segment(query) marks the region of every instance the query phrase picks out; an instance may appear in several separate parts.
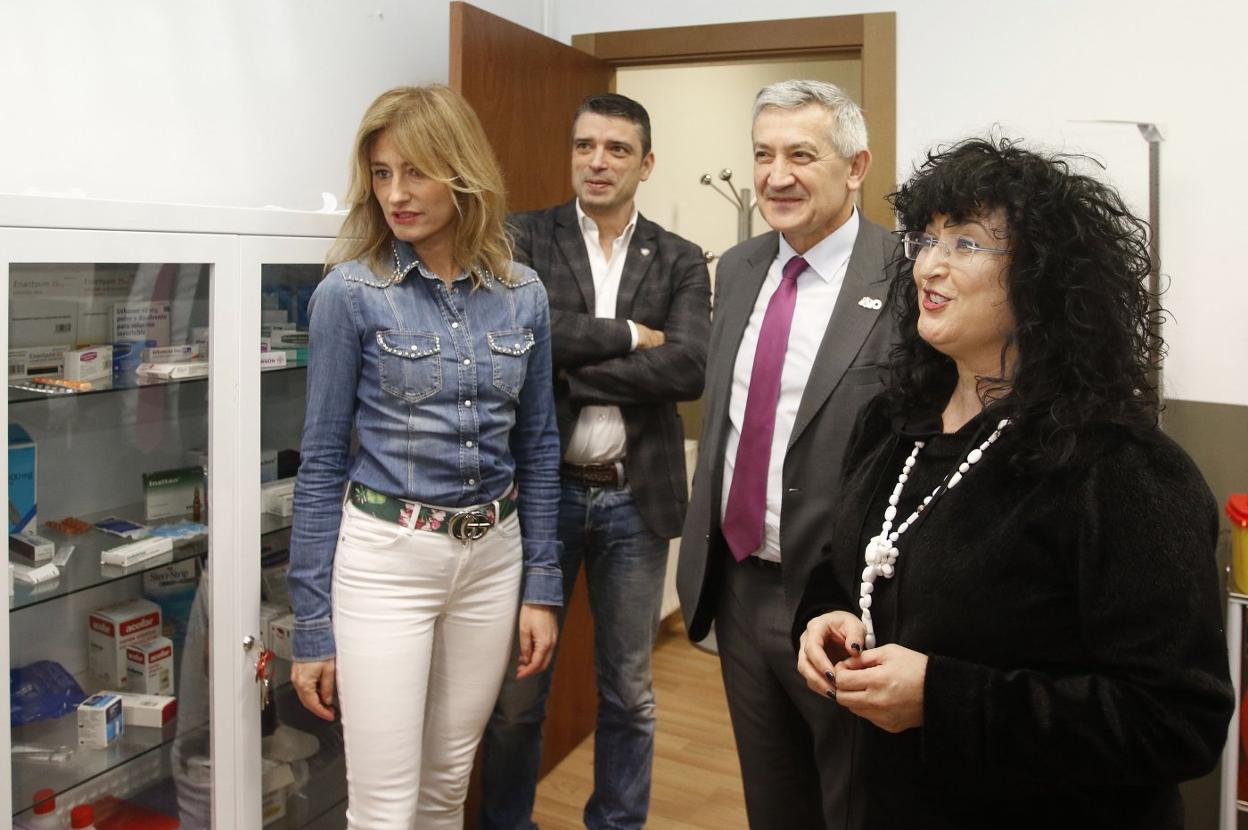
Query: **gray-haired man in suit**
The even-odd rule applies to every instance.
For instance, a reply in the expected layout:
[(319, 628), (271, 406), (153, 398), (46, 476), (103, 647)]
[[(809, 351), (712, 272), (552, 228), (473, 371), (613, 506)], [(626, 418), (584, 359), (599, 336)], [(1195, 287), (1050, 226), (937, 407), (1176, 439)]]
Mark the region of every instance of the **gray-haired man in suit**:
[[(549, 294), (557, 408), (563, 454), (559, 527), (565, 608), (581, 563), (585, 566), (594, 626), (595, 667), (598, 687), (594, 790), (583, 812), (587, 828), (642, 828), (648, 812), (655, 722), (650, 655), (658, 628), (669, 540), (679, 535), (688, 497), (682, 434), (676, 401), (697, 399), (703, 390), (709, 327), (709, 274), (700, 248), (639, 215), (633, 200), (637, 188), (653, 169), (649, 117), (642, 105), (621, 95), (607, 94), (588, 97), (576, 113), (573, 127), (572, 178), (576, 199), (555, 207), (514, 217), (516, 259), (535, 268)], [(489, 830), (529, 829), (541, 754), (541, 732), (551, 671), (522, 680), (508, 676), (484, 739), (482, 829)]]
[(807, 690), (796, 670), (789, 629), (807, 576), (831, 531), (826, 522), (837, 493), (842, 454), (859, 410), (882, 386), (895, 326), (883, 307), (896, 246), (890, 234), (861, 215), (853, 203), (872, 161), (861, 109), (838, 88), (823, 82), (793, 80), (766, 86), (755, 99), (753, 129), (755, 183), (762, 215), (774, 230), (726, 251), (717, 270), (715, 312), (707, 380), (706, 415), (690, 506), (682, 537), (678, 582), (688, 633), (695, 641), (705, 637), (713, 620), (743, 777), (751, 830), (859, 826), (851, 778), (852, 716)]

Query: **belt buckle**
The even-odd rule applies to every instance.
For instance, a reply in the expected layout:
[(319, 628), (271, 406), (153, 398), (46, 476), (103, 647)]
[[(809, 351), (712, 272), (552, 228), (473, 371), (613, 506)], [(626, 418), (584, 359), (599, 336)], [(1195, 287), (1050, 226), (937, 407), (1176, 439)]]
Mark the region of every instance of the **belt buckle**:
[(448, 524), (448, 531), (455, 538), (464, 543), (481, 539), (490, 530), (494, 523), (490, 516), (483, 510), (468, 510), (459, 512), (450, 517)]

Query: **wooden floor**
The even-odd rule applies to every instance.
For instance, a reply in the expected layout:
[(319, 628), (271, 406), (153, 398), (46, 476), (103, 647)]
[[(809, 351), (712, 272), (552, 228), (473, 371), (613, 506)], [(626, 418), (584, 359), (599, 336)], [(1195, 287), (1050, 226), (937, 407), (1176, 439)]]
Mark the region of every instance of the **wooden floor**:
[[(655, 650), (653, 666), (657, 711), (656, 752), (648, 827), (654, 830), (730, 829), (747, 827), (739, 768), (717, 658), (693, 647), (686, 637), (678, 619), (665, 623)], [(533, 819), (544, 830), (575, 830), (582, 827), (581, 812), (592, 789), (592, 762), (593, 740), (591, 735), (539, 784)]]

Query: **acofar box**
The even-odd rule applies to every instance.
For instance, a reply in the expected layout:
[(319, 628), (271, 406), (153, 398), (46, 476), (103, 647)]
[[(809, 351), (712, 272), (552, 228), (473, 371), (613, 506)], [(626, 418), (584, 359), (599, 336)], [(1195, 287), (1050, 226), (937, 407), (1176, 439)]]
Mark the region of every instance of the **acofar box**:
[(89, 670), (108, 687), (127, 688), (127, 647), (150, 642), (161, 635), (161, 616), (159, 606), (147, 600), (133, 599), (93, 611), (89, 616), (88, 646)]

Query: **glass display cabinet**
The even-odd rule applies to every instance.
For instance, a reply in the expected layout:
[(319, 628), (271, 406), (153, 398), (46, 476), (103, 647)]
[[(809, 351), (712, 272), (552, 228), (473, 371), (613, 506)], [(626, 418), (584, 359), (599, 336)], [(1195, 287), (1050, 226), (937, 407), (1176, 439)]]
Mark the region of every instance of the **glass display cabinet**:
[(4, 681), (11, 703), (11, 726), (0, 749), (0, 778), (10, 789), (0, 827), (46, 826), (50, 814), (68, 826), (71, 809), (90, 807), (100, 828), (340, 828), (345, 792), (341, 732), (305, 713), (289, 689), (289, 607), (284, 578), (289, 539), (290, 501), (303, 421), (308, 302), (341, 217), (322, 214), (144, 205), (0, 196), (0, 270), (8, 277), (3, 297), (9, 365), (7, 470), (9, 486), (10, 553), (6, 570), (10, 612), (0, 622), (10, 670)]

